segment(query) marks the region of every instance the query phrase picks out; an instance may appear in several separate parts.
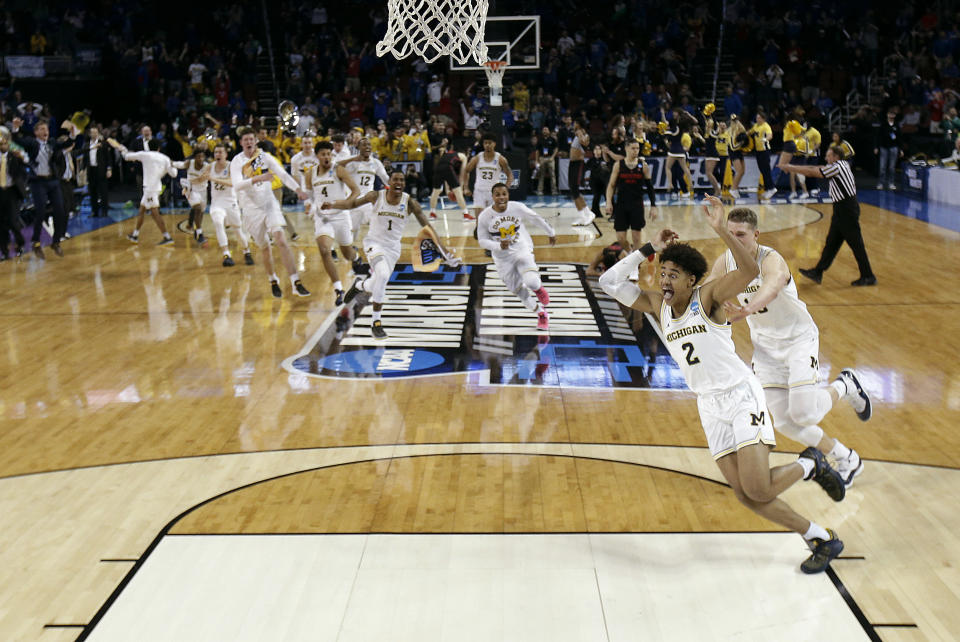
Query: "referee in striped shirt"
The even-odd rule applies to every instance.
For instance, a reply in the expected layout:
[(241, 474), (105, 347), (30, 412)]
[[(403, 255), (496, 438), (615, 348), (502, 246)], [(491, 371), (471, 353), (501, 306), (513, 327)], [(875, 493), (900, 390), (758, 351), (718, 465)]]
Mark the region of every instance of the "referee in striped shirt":
[(859, 222), (860, 207), (856, 197), (856, 188), (853, 173), (848, 161), (842, 159), (842, 149), (836, 145), (831, 145), (826, 153), (827, 166), (803, 166), (788, 164), (779, 164), (781, 171), (799, 174), (810, 177), (829, 179), (829, 192), (833, 202), (833, 215), (821, 257), (816, 266), (811, 269), (799, 269), (800, 274), (820, 284), (823, 274), (830, 266), (845, 241), (850, 246), (859, 267), (860, 278), (852, 282), (851, 286), (871, 286), (876, 284), (877, 280), (871, 269), (864, 243)]

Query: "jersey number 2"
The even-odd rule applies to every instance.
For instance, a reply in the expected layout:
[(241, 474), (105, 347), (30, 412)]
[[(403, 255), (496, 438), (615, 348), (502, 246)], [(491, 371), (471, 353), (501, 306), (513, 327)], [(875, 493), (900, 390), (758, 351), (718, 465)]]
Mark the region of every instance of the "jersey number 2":
[(700, 363), (700, 358), (693, 356), (694, 347), (692, 343), (688, 342), (681, 345), (681, 348), (686, 351), (686, 362), (690, 365), (695, 365)]

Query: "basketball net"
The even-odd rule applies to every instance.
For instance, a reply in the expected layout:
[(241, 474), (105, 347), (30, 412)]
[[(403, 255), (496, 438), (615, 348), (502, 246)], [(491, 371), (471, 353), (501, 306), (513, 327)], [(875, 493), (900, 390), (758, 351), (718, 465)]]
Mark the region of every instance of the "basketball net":
[(376, 54), (381, 57), (390, 52), (398, 59), (403, 59), (412, 54), (420, 55), (428, 64), (447, 54), (461, 64), (466, 64), (471, 58), (479, 65), (487, 59), (487, 48), (484, 42), (484, 32), (489, 0), (388, 0), (388, 22), (386, 35), (376, 46)]
[(488, 81), (490, 104), (492, 106), (502, 106), (502, 100), (503, 76), (508, 64), (502, 61), (487, 61), (483, 63), (485, 73), (487, 77)]

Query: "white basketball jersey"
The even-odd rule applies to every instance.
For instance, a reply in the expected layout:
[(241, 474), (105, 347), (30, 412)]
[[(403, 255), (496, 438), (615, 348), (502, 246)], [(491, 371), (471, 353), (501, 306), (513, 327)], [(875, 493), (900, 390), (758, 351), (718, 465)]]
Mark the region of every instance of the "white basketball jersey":
[(358, 160), (347, 165), (349, 171), (359, 189), (359, 195), (361, 196), (373, 190), (375, 184), (375, 180), (379, 172), (377, 170), (385, 171), (380, 160), (371, 157), (369, 160), (365, 161)]
[[(746, 319), (751, 332), (751, 338), (754, 343), (768, 339), (782, 341), (817, 332), (817, 328), (804, 303), (799, 299), (795, 281), (791, 275), (789, 282), (779, 293), (776, 298), (755, 314), (750, 315)], [(764, 277), (762, 265), (765, 258), (771, 254), (779, 255), (772, 247), (760, 245), (757, 260), (760, 270), (759, 274), (737, 298), (740, 305), (746, 305), (759, 289)], [(729, 248), (724, 255), (728, 271), (736, 270), (736, 262)]]
[(208, 182), (206, 181), (196, 181), (206, 171), (210, 164), (204, 163), (198, 170), (195, 163), (192, 159), (187, 166), (187, 180), (189, 181), (190, 189), (196, 193), (201, 194), (205, 194)]
[(400, 201), (396, 206), (388, 203), (386, 199), (387, 190), (380, 190), (378, 199), (374, 204), (374, 209), (369, 227), (369, 231), (365, 238), (365, 243), (373, 243), (386, 247), (394, 247), (399, 251), (406, 219), (410, 212), (408, 201), (409, 195), (403, 192)]
[[(522, 203), (509, 201), (504, 212), (498, 212), (491, 206), (483, 210), (478, 218), (478, 228), (486, 232), (496, 241), (502, 241), (506, 240), (510, 242), (508, 249), (497, 249), (492, 251), (495, 256), (502, 258), (520, 253), (533, 253), (533, 242), (525, 224), (529, 217), (538, 216)], [(553, 235), (552, 227), (544, 221), (549, 234)]]
[[(314, 175), (312, 189), (314, 201), (317, 208), (322, 204), (328, 202), (332, 202), (346, 199), (346, 189), (341, 179), (337, 176), (335, 167), (331, 167), (328, 171), (324, 172), (317, 167)], [(331, 214), (342, 210), (324, 210)]]
[(499, 164), (501, 156), (498, 152), (494, 152), (494, 157), (492, 161), (485, 160), (485, 154), (481, 153), (478, 157), (478, 161), (476, 167), (476, 174), (475, 189), (480, 190), (490, 190), (494, 184), (500, 182), (500, 177), (502, 170)]
[[(237, 207), (237, 200), (234, 190), (232, 186), (220, 184), (216, 182), (211, 182), (211, 207)], [(225, 163), (223, 171), (217, 171), (215, 165), (211, 165), (210, 175), (216, 178), (230, 180), (230, 163)]]
[(736, 353), (730, 324), (719, 325), (709, 319), (700, 301), (700, 287), (696, 287), (684, 315), (677, 319), (672, 318), (672, 308), (665, 302), (661, 305), (660, 322), (669, 352), (678, 365), (689, 388), (697, 394), (713, 394), (729, 389), (751, 376), (752, 372)]
[(303, 151), (299, 151), (290, 161), (291, 170), (291, 174), (296, 181), (306, 189), (310, 189), (305, 180), (306, 171), (311, 168), (316, 169), (319, 164), (319, 158), (314, 154), (306, 155)]

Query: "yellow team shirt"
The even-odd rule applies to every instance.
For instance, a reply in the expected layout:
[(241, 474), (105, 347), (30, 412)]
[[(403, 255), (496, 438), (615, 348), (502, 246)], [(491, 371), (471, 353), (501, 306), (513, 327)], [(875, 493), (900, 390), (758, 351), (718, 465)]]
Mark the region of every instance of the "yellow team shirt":
[(410, 136), (410, 145), (408, 149), (408, 159), (416, 161), (424, 161), (427, 150), (431, 147), (427, 131), (422, 131)]
[(728, 131), (726, 131), (716, 137), (716, 146), (717, 152), (719, 157), (724, 157), (728, 156), (728, 142), (729, 140)]
[(806, 139), (808, 152), (812, 154), (817, 153), (820, 147), (822, 140), (820, 132), (814, 128), (810, 126), (802, 137)]
[(768, 137), (772, 137), (772, 130), (769, 123), (765, 123), (761, 124), (755, 124), (748, 132), (751, 136), (753, 144), (754, 150), (759, 151), (769, 150), (769, 142)]

